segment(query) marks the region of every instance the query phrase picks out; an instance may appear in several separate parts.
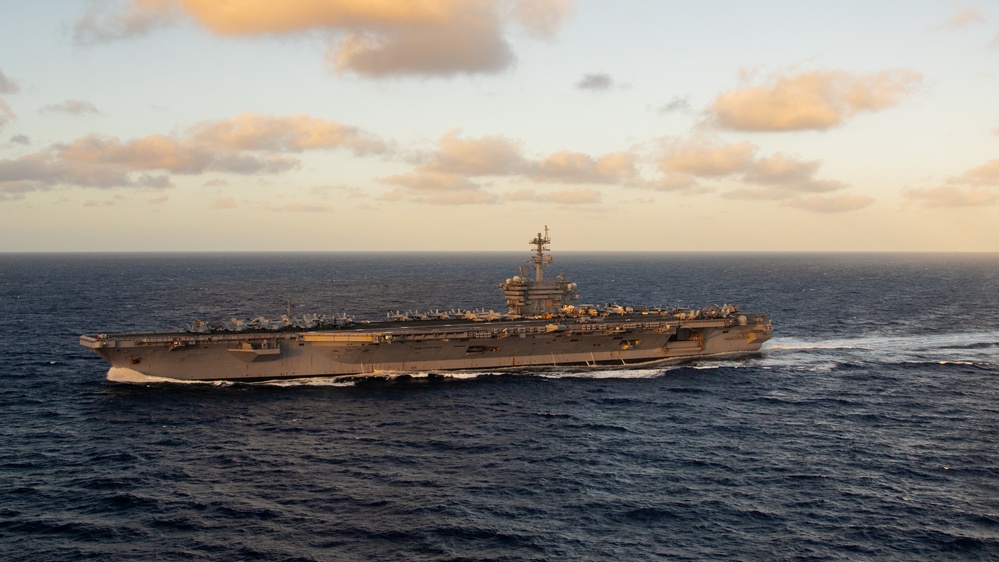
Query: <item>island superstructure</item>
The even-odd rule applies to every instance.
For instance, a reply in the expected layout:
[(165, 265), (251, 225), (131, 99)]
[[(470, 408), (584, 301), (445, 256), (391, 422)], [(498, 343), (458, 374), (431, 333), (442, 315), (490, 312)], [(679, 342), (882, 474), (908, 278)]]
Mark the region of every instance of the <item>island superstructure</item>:
[(192, 381), (253, 381), (315, 377), (362, 377), (469, 370), (516, 369), (546, 367), (636, 367), (707, 356), (727, 356), (757, 352), (771, 336), (771, 322), (766, 314), (744, 314), (735, 306), (664, 310), (610, 305), (600, 308), (577, 304), (576, 284), (561, 275), (546, 280), (545, 270), (551, 263), (548, 227), (531, 241), (535, 253), (516, 275), (499, 284), (509, 310), (504, 314), (491, 311), (423, 314), (395, 314), (380, 322), (356, 323), (345, 317), (331, 322), (311, 320), (279, 323), (255, 322), (213, 327), (204, 324), (185, 332), (83, 335), (79, 341), (110, 363), (107, 379), (122, 382)]

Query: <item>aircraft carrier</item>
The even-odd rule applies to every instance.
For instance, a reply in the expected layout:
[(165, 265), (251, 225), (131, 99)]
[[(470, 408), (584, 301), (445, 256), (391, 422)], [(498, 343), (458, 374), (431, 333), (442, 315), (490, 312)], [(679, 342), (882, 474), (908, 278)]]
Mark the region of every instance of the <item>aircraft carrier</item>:
[(691, 310), (577, 305), (576, 284), (561, 275), (546, 280), (545, 269), (551, 264), (549, 228), (531, 240), (535, 253), (516, 275), (499, 284), (509, 310), (505, 313), (465, 311), (389, 314), (383, 322), (355, 322), (346, 316), (329, 320), (315, 316), (298, 320), (235, 322), (214, 326), (201, 323), (185, 332), (164, 333), (95, 334), (81, 336), (80, 342), (110, 363), (109, 381), (139, 383), (181, 381), (255, 381), (317, 377), (364, 377), (419, 373), (444, 374), (450, 371), (559, 367), (627, 368), (707, 356), (728, 356), (757, 352), (771, 336), (772, 325), (767, 314), (744, 314), (733, 304)]

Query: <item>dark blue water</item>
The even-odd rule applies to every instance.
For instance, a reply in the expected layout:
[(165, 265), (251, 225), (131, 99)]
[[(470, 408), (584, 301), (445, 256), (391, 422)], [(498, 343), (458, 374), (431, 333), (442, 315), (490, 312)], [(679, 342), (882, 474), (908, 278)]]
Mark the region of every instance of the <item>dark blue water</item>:
[(556, 255), (555, 267), (578, 282), (583, 302), (691, 306), (737, 302), (746, 311), (771, 312), (777, 332), (760, 357), (629, 371), (528, 371), (502, 374), (478, 373), (451, 380), (399, 380), (360, 385), (306, 384), (128, 386), (108, 383), (105, 363), (77, 344), (79, 333), (178, 328), (197, 318), (215, 320), (286, 312), (342, 312), (378, 318), (389, 309), (503, 307), (497, 282), (513, 275), (526, 254), (0, 255), (0, 560), (152, 559), (375, 560), (758, 560), (995, 560), (999, 553), (999, 255)]

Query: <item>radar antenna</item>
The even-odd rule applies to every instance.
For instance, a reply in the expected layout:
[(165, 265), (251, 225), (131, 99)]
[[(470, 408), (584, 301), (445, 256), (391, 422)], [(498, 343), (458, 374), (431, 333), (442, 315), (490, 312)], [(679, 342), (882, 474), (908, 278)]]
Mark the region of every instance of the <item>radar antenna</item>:
[[(575, 294), (576, 284), (557, 274), (553, 280), (547, 282), (544, 277), (544, 268), (550, 265), (553, 260), (546, 252), (550, 251), (549, 246), (550, 242), (549, 229), (546, 224), (543, 235), (540, 231), (530, 243), (535, 249), (529, 262), (520, 266), (520, 274), (499, 284), (499, 288), (503, 290), (510, 317), (551, 317), (562, 314), (564, 309), (579, 297)], [(532, 265), (536, 270), (536, 280), (528, 279)]]
[(547, 245), (551, 243), (549, 235), (549, 229), (546, 224), (544, 231), (544, 238), (540, 232), (530, 243), (535, 246), (535, 254), (530, 261), (536, 267), (536, 281), (539, 283), (543, 282), (543, 268), (552, 262), (551, 256), (546, 256), (544, 252), (551, 250)]

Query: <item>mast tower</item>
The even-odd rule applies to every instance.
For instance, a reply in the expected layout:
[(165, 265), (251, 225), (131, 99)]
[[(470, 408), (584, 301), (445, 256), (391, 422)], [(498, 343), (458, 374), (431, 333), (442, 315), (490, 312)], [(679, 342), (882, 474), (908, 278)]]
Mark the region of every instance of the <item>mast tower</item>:
[[(530, 243), (534, 248), (534, 254), (526, 265), (521, 266), (521, 274), (507, 280), (498, 287), (503, 290), (510, 315), (523, 316), (548, 316), (560, 314), (563, 308), (579, 298), (575, 293), (576, 285), (560, 274), (551, 281), (545, 281), (544, 269), (552, 263), (552, 257), (548, 254), (550, 241), (549, 229), (546, 224), (543, 236), (540, 232)], [(527, 276), (531, 265), (535, 270), (534, 281)]]

